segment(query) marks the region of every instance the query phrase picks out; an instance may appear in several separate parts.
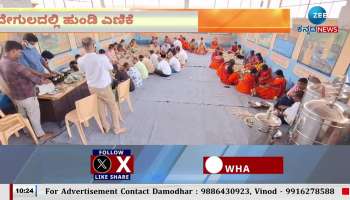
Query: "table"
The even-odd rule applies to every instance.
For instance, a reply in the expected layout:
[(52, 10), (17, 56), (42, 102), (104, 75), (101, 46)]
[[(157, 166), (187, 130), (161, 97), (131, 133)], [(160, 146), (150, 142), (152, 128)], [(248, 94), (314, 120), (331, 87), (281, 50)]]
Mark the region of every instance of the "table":
[(41, 118), (42, 122), (56, 122), (60, 124), (64, 119), (66, 114), (71, 111), (75, 109), (75, 102), (80, 99), (81, 99), (90, 95), (87, 84), (85, 79), (72, 84), (68, 84), (62, 83), (55, 86), (61, 90), (59, 93), (53, 95), (47, 94), (42, 95), (38, 96), (41, 112)]

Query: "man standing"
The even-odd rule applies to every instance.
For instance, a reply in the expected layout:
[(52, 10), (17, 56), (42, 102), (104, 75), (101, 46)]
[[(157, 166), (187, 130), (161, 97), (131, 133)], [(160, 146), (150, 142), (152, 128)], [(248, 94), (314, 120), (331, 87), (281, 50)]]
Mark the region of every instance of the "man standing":
[(113, 66), (107, 57), (100, 55), (96, 54), (95, 41), (91, 37), (87, 37), (82, 40), (82, 45), (85, 50), (86, 54), (78, 59), (78, 66), (86, 75), (87, 83), (91, 94), (96, 94), (98, 98), (98, 109), (104, 130), (107, 132), (110, 130), (110, 125), (107, 120), (106, 107), (107, 106), (112, 115), (113, 130), (115, 134), (119, 134), (125, 132), (126, 130), (125, 128), (121, 128), (119, 118), (120, 120), (120, 113), (119, 108), (116, 102), (111, 86), (112, 81), (110, 72), (113, 70)]
[(5, 45), (5, 55), (0, 61), (0, 74), (6, 83), (9, 89), (9, 93), (14, 100), (18, 108), (19, 113), (23, 115), (28, 117), (39, 140), (39, 141), (43, 142), (53, 137), (53, 134), (49, 133), (45, 133), (42, 128), (41, 123), (40, 109), (38, 100), (36, 96), (35, 85), (40, 84), (46, 84), (51, 82), (47, 79), (43, 79), (40, 75), (35, 74), (32, 70), (19, 63), (19, 59), (22, 53), (22, 45), (15, 41), (7, 41)]
[(39, 53), (35, 46), (38, 41), (38, 38), (32, 33), (26, 33), (23, 37), (23, 51), (19, 61), (21, 64), (33, 70), (33, 72), (46, 78), (50, 77), (50, 74), (46, 74), (45, 69), (50, 73), (53, 73), (48, 66), (44, 65), (44, 61), (42, 57)]

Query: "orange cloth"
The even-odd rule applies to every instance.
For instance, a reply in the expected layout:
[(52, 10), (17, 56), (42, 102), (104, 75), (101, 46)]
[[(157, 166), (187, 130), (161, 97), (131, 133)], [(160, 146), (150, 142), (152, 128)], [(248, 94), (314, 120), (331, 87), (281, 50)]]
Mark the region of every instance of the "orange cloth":
[(220, 77), (221, 82), (227, 85), (236, 85), (238, 83), (240, 75), (239, 72), (234, 72), (230, 74), (227, 73), (227, 70), (224, 70)]
[(237, 53), (236, 52), (238, 49), (238, 45), (232, 45), (231, 50), (233, 53)]
[(243, 79), (239, 81), (236, 87), (236, 90), (239, 92), (250, 95), (252, 90), (255, 86), (256, 81), (256, 77), (254, 75), (250, 74), (245, 74), (243, 77)]
[(264, 99), (274, 99), (279, 97), (283, 95), (285, 90), (286, 85), (286, 81), (284, 77), (277, 77), (273, 79), (268, 86), (260, 86), (256, 87), (256, 95)]
[(202, 55), (206, 54), (207, 52), (205, 45), (202, 43), (201, 42), (199, 46), (196, 50), (196, 53)]
[(190, 46), (188, 42), (182, 38), (180, 38), (180, 42), (182, 43), (182, 48), (185, 50), (189, 50), (190, 48)]
[(221, 63), (217, 69), (216, 68), (216, 73), (219, 77), (223, 75), (221, 74), (225, 71), (226, 65), (227, 64), (223, 63), (222, 64)]
[(271, 81), (272, 77), (272, 72), (270, 67), (268, 70), (260, 71), (259, 74), (258, 81), (259, 85), (262, 85), (267, 84)]
[(258, 62), (258, 58), (254, 55), (255, 56), (249, 56), (247, 59), (247, 63), (249, 63), (251, 65), (257, 65), (259, 61)]
[(215, 56), (212, 60), (210, 64), (210, 67), (214, 69), (218, 69), (220, 66), (220, 65), (224, 63), (224, 59), (223, 57), (218, 55), (219, 56)]
[(183, 49), (188, 50), (190, 49), (190, 46), (188, 42), (186, 41), (184, 41), (183, 45)]
[(212, 53), (211, 58), (211, 62), (213, 60), (215, 56), (218, 56), (219, 51), (216, 50)]
[(240, 73), (238, 72), (233, 72), (229, 77), (227, 82), (228, 82), (229, 85), (237, 85), (239, 81), (240, 75)]
[(249, 63), (245, 64), (244, 68), (247, 70), (251, 70), (256, 67), (254, 66), (256, 65), (253, 65)]
[(217, 49), (215, 48), (219, 47), (218, 41), (214, 40), (211, 42), (211, 48), (213, 49)]

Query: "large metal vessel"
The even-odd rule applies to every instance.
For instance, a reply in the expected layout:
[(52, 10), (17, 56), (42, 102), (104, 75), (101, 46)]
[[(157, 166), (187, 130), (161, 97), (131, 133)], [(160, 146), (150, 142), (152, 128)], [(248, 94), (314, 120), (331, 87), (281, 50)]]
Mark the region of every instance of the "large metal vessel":
[(348, 142), (350, 133), (350, 112), (349, 107), (345, 106), (339, 102), (331, 102), (327, 100), (323, 99), (321, 100), (312, 100), (305, 103), (299, 114), (299, 116), (296, 120), (293, 127), (292, 126), (290, 130), (291, 138), (291, 143), (301, 145), (316, 144), (343, 144)]
[(273, 107), (271, 104), (271, 108), (265, 113), (259, 113), (254, 116), (254, 123), (253, 128), (254, 132), (250, 136), (249, 140), (249, 144), (270, 144), (272, 137), (278, 130), (281, 125), (281, 121), (279, 117), (278, 117), (272, 113)]

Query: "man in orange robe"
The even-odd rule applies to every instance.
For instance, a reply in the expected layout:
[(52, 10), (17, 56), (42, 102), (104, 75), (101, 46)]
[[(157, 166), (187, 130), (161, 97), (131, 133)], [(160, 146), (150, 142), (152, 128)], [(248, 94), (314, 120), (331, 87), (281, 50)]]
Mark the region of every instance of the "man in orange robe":
[(211, 68), (216, 70), (217, 69), (221, 66), (220, 65), (224, 63), (223, 52), (219, 52), (217, 56), (213, 57), (213, 59), (211, 61), (210, 65), (209, 65)]
[(220, 66), (219, 70), (217, 71), (220, 79), (222, 83), (226, 84), (227, 85), (231, 85), (230, 81), (229, 83), (229, 78), (231, 74), (232, 74), (234, 70), (234, 67), (235, 61), (232, 59)]
[(207, 52), (207, 51), (204, 40), (205, 39), (201, 38), (198, 48), (196, 49), (196, 53), (201, 55), (205, 55)]
[(247, 59), (246, 62), (246, 64), (255, 65), (259, 63), (257, 56), (256, 57), (255, 52), (256, 51), (252, 50), (251, 49), (250, 54)]
[(190, 46), (188, 42), (185, 37), (182, 37), (180, 40), (182, 44), (182, 48), (185, 50), (189, 50), (190, 48)]
[(286, 85), (286, 80), (284, 77), (282, 70), (277, 70), (275, 73), (276, 75), (271, 82), (266, 85), (264, 85), (256, 87), (256, 95), (261, 98), (266, 99), (276, 99), (284, 94)]
[(228, 79), (228, 83), (230, 83), (230, 85), (237, 85), (239, 81), (240, 77), (240, 72), (233, 72), (229, 77)]
[(257, 71), (256, 69), (252, 69), (251, 72), (244, 75), (242, 80), (239, 81), (236, 87), (236, 89), (238, 92), (250, 95), (252, 94), (252, 90), (255, 88), (256, 82)]
[(216, 37), (215, 37), (211, 43), (211, 47), (209, 48), (215, 49), (219, 47), (218, 41)]
[(233, 45), (232, 44), (230, 52), (232, 53), (236, 53), (238, 49), (238, 44), (236, 40)]
[(267, 84), (271, 81), (272, 77), (272, 72), (271, 68), (270, 68), (265, 64), (263, 65), (262, 66), (261, 71), (259, 71), (258, 77), (258, 81), (259, 85), (263, 85)]

